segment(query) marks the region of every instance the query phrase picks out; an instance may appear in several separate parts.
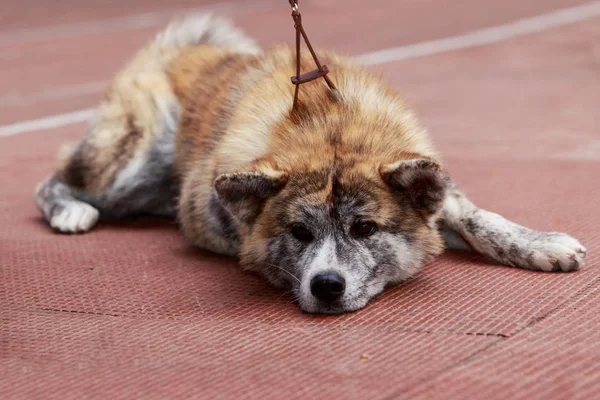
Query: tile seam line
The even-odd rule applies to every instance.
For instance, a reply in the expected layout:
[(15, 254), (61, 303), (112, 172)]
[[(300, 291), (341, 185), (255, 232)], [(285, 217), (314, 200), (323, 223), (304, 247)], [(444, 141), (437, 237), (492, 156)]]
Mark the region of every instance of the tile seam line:
[[(458, 360), (454, 363), (447, 367), (429, 375), (425, 378), (419, 379), (411, 385), (413, 387), (422, 385), (428, 381), (433, 380), (442, 375), (474, 361), (491, 350), (499, 346), (505, 346), (524, 332), (528, 331), (536, 326), (541, 322), (546, 320), (576, 301), (577, 297), (591, 289), (600, 282), (600, 276), (590, 283), (577, 291), (555, 307), (544, 314), (535, 318), (527, 324), (517, 330), (512, 334), (505, 338), (501, 338), (478, 350), (474, 351), (470, 354)], [(380, 400), (387, 400), (397, 398), (408, 388), (403, 388)]]

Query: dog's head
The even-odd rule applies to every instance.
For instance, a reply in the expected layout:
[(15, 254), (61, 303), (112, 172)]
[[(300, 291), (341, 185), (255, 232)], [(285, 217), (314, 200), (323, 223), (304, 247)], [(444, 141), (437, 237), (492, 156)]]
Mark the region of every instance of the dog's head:
[[(414, 275), (425, 262), (442, 251), (443, 243), (437, 228), (448, 180), (431, 147), (427, 134), (403, 101), (385, 82), (351, 66), (336, 66), (335, 80), (343, 95), (341, 99), (333, 98), (317, 84), (303, 86), (303, 96), (297, 108), (287, 115), (274, 99), (252, 115), (260, 115), (260, 129), (255, 135), (259, 144), (249, 144), (250, 149), (264, 146), (265, 128), (269, 130), (267, 149), (262, 157), (245, 170), (217, 177), (215, 186), (219, 199), (237, 221), (240, 241), (239, 257), (242, 265), (263, 275), (274, 285), (291, 290), (305, 312), (338, 313), (360, 309), (389, 284), (400, 282)], [(285, 82), (286, 89), (291, 96), (292, 87)]]
[(275, 286), (291, 290), (305, 312), (338, 313), (360, 309), (372, 298), (380, 293), (387, 284), (400, 282), (414, 275), (426, 260), (441, 252), (443, 245), (435, 224), (443, 202), (446, 185), (446, 176), (440, 166), (431, 159), (411, 158), (388, 162), (334, 156), (334, 162), (314, 168), (306, 166), (298, 170), (279, 170), (267, 163), (248, 171), (220, 176), (214, 184), (221, 201), (238, 222), (240, 231), (240, 260), (242, 265), (263, 275)]

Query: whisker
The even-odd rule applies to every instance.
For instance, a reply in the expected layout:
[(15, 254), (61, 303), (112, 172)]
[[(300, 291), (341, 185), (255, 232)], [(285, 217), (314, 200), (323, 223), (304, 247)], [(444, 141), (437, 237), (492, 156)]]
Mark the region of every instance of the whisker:
[(285, 296), (291, 295), (293, 296), (292, 292), (289, 290), (285, 291), (283, 291), (278, 297), (278, 299), (280, 299)]
[(273, 267), (282, 271), (286, 273), (292, 277), (299, 283), (301, 283), (300, 279), (290, 272), (276, 265), (268, 263), (270, 264), (267, 264), (271, 267)]

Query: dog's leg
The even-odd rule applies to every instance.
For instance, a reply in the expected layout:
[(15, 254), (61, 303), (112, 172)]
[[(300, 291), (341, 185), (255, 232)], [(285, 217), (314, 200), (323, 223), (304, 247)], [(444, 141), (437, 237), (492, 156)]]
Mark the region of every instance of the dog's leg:
[(36, 204), (52, 227), (58, 232), (71, 233), (86, 232), (93, 228), (99, 218), (114, 219), (142, 213), (166, 216), (175, 216), (177, 188), (173, 172), (175, 137), (179, 115), (179, 103), (167, 88), (161, 92), (158, 79), (153, 79), (151, 88), (138, 81), (117, 87), (99, 108), (97, 117), (84, 138), (74, 149), (63, 155), (61, 165), (55, 173), (38, 185), (35, 196)]
[(568, 235), (554, 232), (550, 233), (531, 230), (508, 220), (497, 214), (478, 208), (459, 190), (455, 187), (450, 187), (445, 200), (443, 212), (443, 220), (444, 224), (441, 230), (448, 247), (463, 249), (470, 247), (479, 252), (503, 264), (528, 269), (546, 271), (572, 271), (583, 267), (586, 250), (584, 246), (575, 239)]
[[(98, 186), (93, 172), (98, 170), (93, 158), (69, 162), (66, 168), (55, 173), (38, 185), (35, 195), (36, 204), (52, 228), (61, 233), (82, 233), (91, 230), (100, 218), (109, 219), (117, 219), (143, 213), (161, 216), (175, 216), (176, 187), (172, 172), (172, 166), (167, 164), (166, 159), (160, 158), (154, 153), (149, 156), (138, 156), (130, 160), (113, 173), (110, 184), (95, 190)], [(74, 169), (78, 169), (82, 177), (73, 174)], [(90, 180), (89, 185), (83, 182)]]
[[(41, 183), (36, 187), (35, 202), (53, 229), (63, 233), (82, 233), (91, 230), (100, 218), (109, 219), (116, 219), (142, 213), (164, 216), (175, 216), (176, 183), (172, 171), (172, 152), (162, 152), (160, 145), (154, 143), (149, 151), (138, 151), (129, 148), (129, 154), (114, 157), (110, 149), (98, 147), (86, 138), (68, 159), (64, 166)], [(104, 154), (104, 160), (97, 154)]]
[(67, 233), (78, 233), (87, 232), (95, 226), (99, 218), (99, 211), (91, 205), (76, 198), (71, 187), (62, 180), (58, 174), (54, 174), (46, 179), (37, 186), (35, 193), (35, 198), (36, 204), (52, 228), (58, 232)]

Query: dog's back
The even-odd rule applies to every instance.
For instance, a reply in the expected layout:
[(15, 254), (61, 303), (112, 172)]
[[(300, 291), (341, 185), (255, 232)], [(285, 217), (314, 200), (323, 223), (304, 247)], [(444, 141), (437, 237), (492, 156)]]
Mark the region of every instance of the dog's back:
[[(347, 166), (392, 163), (400, 159), (422, 157), (434, 159), (435, 155), (426, 133), (398, 96), (387, 84), (364, 69), (331, 52), (321, 52), (322, 61), (328, 64), (342, 95), (335, 99), (319, 80), (303, 85), (298, 109), (290, 113), (294, 88), (289, 79), (295, 72), (295, 52), (287, 46), (276, 47), (263, 54), (255, 43), (225, 21), (206, 16), (173, 23), (137, 54), (115, 78), (109, 88), (87, 135), (65, 158), (57, 173), (39, 186), (36, 196), (37, 204), (55, 229), (65, 232), (88, 231), (100, 217), (117, 218), (140, 213), (174, 215), (177, 210), (183, 233), (195, 245), (222, 253), (237, 254), (239, 230), (216, 197), (215, 178), (235, 171), (293, 171), (300, 173), (327, 169), (340, 160)], [(303, 70), (314, 69), (314, 63), (307, 51), (300, 61)], [(380, 172), (369, 167), (372, 175)]]
[[(102, 210), (102, 218), (117, 218), (138, 213), (149, 213), (161, 215), (174, 215), (178, 186), (173, 167), (175, 156), (175, 138), (182, 106), (169, 72), (172, 62), (194, 48), (203, 48), (207, 63), (216, 60), (225, 53), (255, 54), (261, 51), (258, 45), (226, 20), (203, 15), (175, 22), (161, 32), (131, 59), (110, 84), (83, 140), (76, 145), (67, 145), (60, 152), (58, 170), (36, 188), (36, 203), (54, 229), (63, 232), (86, 232), (94, 226), (100, 216), (98, 209)], [(180, 71), (178, 83), (186, 76), (185, 71)]]

